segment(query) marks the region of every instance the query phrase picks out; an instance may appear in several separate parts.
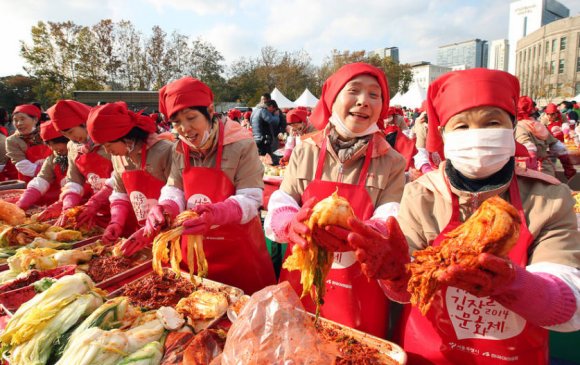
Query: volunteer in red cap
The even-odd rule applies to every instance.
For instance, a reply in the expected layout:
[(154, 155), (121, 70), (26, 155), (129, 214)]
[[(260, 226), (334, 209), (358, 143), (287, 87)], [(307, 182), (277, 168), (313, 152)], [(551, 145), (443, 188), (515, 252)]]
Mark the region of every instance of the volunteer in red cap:
[[(580, 235), (577, 227), (570, 190), (553, 177), (538, 172), (517, 167), (513, 158), (518, 150), (513, 136), (519, 93), (519, 82), (514, 76), (502, 71), (482, 69), (449, 72), (436, 80), (428, 88), (429, 139), (426, 146), (432, 151), (438, 150), (447, 158), (436, 171), (426, 174), (405, 187), (398, 218), (411, 252), (439, 245), (446, 234), (466, 220), (484, 200), (497, 195), (510, 202), (518, 211), (521, 219), (519, 238), (506, 259), (485, 253), (478, 256), (479, 268), (452, 266), (438, 277), (443, 289), (438, 292), (425, 316), (408, 304), (404, 309), (397, 341), (407, 353), (411, 364), (548, 364), (548, 329), (556, 331), (575, 331), (580, 329), (579, 299)], [(387, 296), (399, 302), (409, 302), (407, 289), (408, 275), (401, 277), (384, 267), (374, 266), (384, 274), (379, 278)], [(375, 257), (375, 250), (365, 250), (366, 257)]]
[(525, 167), (543, 172), (555, 177), (556, 170), (555, 166), (550, 157), (554, 156), (558, 157), (564, 169), (565, 176), (569, 179), (576, 174), (576, 170), (569, 157), (568, 152), (564, 144), (552, 135), (544, 125), (535, 118), (536, 109), (533, 100), (527, 96), (521, 96), (518, 102), (518, 108), (517, 123), (515, 131), (515, 135), (516, 141), (523, 145), (527, 149), (529, 156), (523, 159), (520, 163)]
[[(169, 118), (179, 135), (179, 142), (175, 144), (170, 176), (162, 190), (158, 205), (150, 209), (144, 228), (136, 232), (123, 247), (123, 253), (129, 254), (149, 243), (161, 229), (167, 228), (167, 217), (171, 222), (182, 211), (189, 208), (200, 216), (183, 222), (184, 235), (204, 235), (204, 252), (209, 266), (208, 278), (243, 289), (249, 295), (275, 282), (274, 270), (267, 250), (259, 216), (259, 208), (262, 202), (263, 188), (263, 167), (258, 157), (257, 148), (250, 133), (238, 123), (226, 118), (224, 122), (214, 119), (213, 93), (207, 85), (195, 78), (186, 77), (167, 84), (159, 92), (160, 111)], [(182, 258), (187, 258), (187, 239), (182, 239)]]
[(315, 131), (311, 124), (308, 124), (307, 113), (308, 115), (307, 108), (299, 108), (301, 107), (290, 110), (286, 115), (286, 119), (288, 136), (284, 146), (284, 154), (280, 161), (280, 165), (287, 165), (293, 150), (297, 145), (301, 144), (301, 136)]
[(252, 129), (251, 124), (251, 119), (252, 111), (250, 110), (251, 111), (246, 111), (243, 115), (243, 117), (241, 121), (241, 126), (245, 128), (250, 130), (250, 133)]
[(562, 127), (563, 121), (562, 115), (560, 111), (556, 105), (552, 103), (549, 103), (544, 110), (545, 115), (548, 119), (548, 123), (547, 127), (551, 134), (555, 137), (562, 142), (564, 142), (564, 135), (562, 131)]
[(385, 125), (384, 132), (387, 140), (391, 146), (405, 158), (406, 162), (406, 167), (405, 169), (406, 173), (410, 173), (409, 171), (414, 165), (413, 157), (418, 153), (415, 143), (415, 139), (410, 138), (402, 131), (407, 131), (408, 127), (402, 115), (402, 110), (395, 107), (389, 107), (385, 121)]
[(156, 122), (151, 118), (128, 110), (126, 103), (120, 101), (113, 103), (109, 103), (92, 108), (89, 114), (87, 122), (87, 130), (92, 141), (103, 146), (112, 157), (113, 169), (113, 192), (109, 198), (111, 219), (101, 239), (107, 244), (115, 243), (121, 236), (127, 237), (136, 231), (139, 225), (144, 225), (149, 209), (156, 204), (162, 188), (165, 184), (170, 173), (172, 156), (172, 142), (160, 139), (156, 132)]
[[(320, 314), (324, 317), (383, 338), (387, 335), (388, 323), (388, 301), (371, 272), (366, 271), (351, 248), (362, 240), (380, 251), (382, 247), (387, 247), (387, 218), (396, 214), (405, 181), (405, 162), (402, 156), (391, 148), (381, 130), (389, 105), (389, 96), (387, 80), (383, 71), (366, 63), (352, 63), (342, 67), (327, 79), (323, 86), (321, 97), (309, 120), (319, 131), (304, 139), (293, 151), (279, 190), (273, 193), (269, 201), (265, 226), (266, 236), (277, 242), (288, 242), (287, 257), (295, 244), (304, 247), (308, 244), (302, 236), (310, 231), (304, 223), (309, 217), (315, 204), (338, 190), (338, 194), (349, 201), (357, 217), (348, 221), (352, 229), (347, 230), (334, 226), (315, 230), (312, 234), (318, 244), (336, 253), (327, 280), (326, 293)], [(301, 295), (300, 272), (282, 269), (280, 281), (288, 280), (297, 292)], [(302, 301), (308, 311), (315, 311), (315, 306), (308, 295)]]
[(61, 204), (62, 213), (56, 224), (62, 226), (67, 224), (66, 211), (81, 204), (83, 197), (90, 197), (89, 201), (85, 204), (85, 208), (90, 207), (95, 209), (83, 209), (76, 219), (78, 226), (88, 224), (89, 226), (95, 221), (101, 226), (106, 226), (109, 218), (109, 197), (112, 192), (112, 182), (104, 183), (111, 177), (112, 169), (111, 157), (100, 144), (93, 142), (88, 135), (86, 124), (90, 109), (88, 105), (72, 100), (60, 100), (46, 111), (55, 128), (70, 140), (68, 147), (68, 161), (67, 182), (62, 189), (60, 201), (49, 207), (40, 217), (48, 219), (53, 216)]
[(16, 168), (18, 175), (18, 179), (23, 181), (28, 182), (39, 173), (44, 161), (51, 153), (50, 148), (44, 144), (40, 136), (39, 123), (41, 115), (41, 111), (37, 106), (30, 104), (18, 105), (14, 110), (12, 118), (16, 131), (6, 139), (6, 154)]
[(49, 120), (40, 124), (40, 135), (45, 144), (52, 150), (52, 154), (46, 158), (38, 175), (29, 182), (25, 191), (17, 202), (16, 205), (25, 210), (29, 208), (34, 204), (41, 205), (51, 204), (58, 200), (61, 188), (66, 182), (66, 174), (68, 166), (67, 147), (68, 139), (58, 132)]

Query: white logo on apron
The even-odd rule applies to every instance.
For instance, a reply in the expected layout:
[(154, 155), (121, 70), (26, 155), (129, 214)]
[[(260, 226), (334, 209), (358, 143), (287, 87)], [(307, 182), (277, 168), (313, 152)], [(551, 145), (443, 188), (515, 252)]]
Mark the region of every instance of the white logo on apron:
[(333, 269), (345, 269), (353, 265), (356, 261), (356, 257), (354, 251), (348, 251), (346, 252), (335, 252), (334, 255), (334, 260), (331, 267)]
[(156, 199), (149, 199), (142, 193), (138, 191), (132, 191), (129, 196), (131, 203), (137, 219), (137, 221), (142, 221), (146, 219), (148, 213), (152, 206), (156, 205), (157, 201)]
[(93, 190), (94, 193), (98, 192), (104, 185), (106, 180), (107, 179), (101, 179), (97, 174), (93, 173), (89, 173), (87, 176), (87, 181)]
[(526, 322), (522, 317), (504, 307), (489, 297), (485, 297), (479, 298), (461, 289), (452, 287), (448, 287), (445, 300), (449, 315), (458, 339), (474, 338), (496, 340), (502, 340), (514, 337), (521, 333), (524, 329)]
[(192, 194), (187, 201), (187, 209), (191, 209), (197, 205), (207, 204), (211, 204), (212, 202), (210, 198), (203, 194)]

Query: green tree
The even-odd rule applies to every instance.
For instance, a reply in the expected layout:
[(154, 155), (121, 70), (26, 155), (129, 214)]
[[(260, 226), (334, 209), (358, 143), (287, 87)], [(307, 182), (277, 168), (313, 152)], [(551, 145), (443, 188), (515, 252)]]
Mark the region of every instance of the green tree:
[(38, 80), (22, 75), (13, 75), (0, 78), (0, 106), (5, 107), (8, 111), (12, 111), (15, 106), (18, 105), (32, 102), (37, 100), (34, 90), (37, 88)]

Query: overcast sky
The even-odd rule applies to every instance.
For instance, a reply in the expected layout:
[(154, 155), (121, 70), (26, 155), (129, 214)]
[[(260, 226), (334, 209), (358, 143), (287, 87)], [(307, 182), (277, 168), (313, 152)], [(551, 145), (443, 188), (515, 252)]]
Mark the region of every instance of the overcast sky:
[[(72, 21), (77, 24), (90, 26), (102, 19), (129, 20), (145, 35), (150, 35), (152, 26), (158, 25), (168, 33), (176, 30), (193, 38), (199, 36), (213, 44), (225, 57), (228, 64), (241, 57), (254, 57), (263, 46), (269, 45), (283, 51), (306, 50), (318, 65), (332, 49), (347, 50), (371, 50), (383, 47), (398, 46), (401, 62), (435, 61), (437, 46), (477, 38), (488, 40), (507, 38), (509, 10), (508, 0), (334, 0), (90, 0), (0, 0), (0, 76), (23, 73), (24, 62), (19, 55), (19, 41), (30, 42), (30, 28), (39, 21)], [(576, 16), (580, 11), (580, 0), (560, 0)]]

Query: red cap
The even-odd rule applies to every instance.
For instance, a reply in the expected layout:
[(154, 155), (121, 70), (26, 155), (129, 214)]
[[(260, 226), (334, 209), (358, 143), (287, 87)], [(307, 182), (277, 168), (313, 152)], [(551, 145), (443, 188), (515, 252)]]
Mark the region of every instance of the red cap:
[(91, 138), (95, 143), (102, 144), (120, 139), (129, 133), (133, 127), (137, 127), (149, 133), (156, 132), (156, 123), (150, 117), (129, 111), (125, 102), (119, 101), (120, 102), (109, 103), (92, 108), (89, 114), (87, 122), (87, 129)]
[(325, 128), (332, 113), (332, 106), (337, 96), (343, 88), (349, 81), (358, 76), (367, 74), (376, 78), (381, 88), (383, 104), (380, 117), (377, 122), (379, 128), (383, 129), (383, 121), (386, 117), (390, 99), (387, 79), (384, 73), (381, 69), (365, 63), (351, 63), (342, 67), (328, 78), (323, 85), (321, 96), (312, 113), (310, 120), (316, 129), (321, 130)]
[(444, 127), (452, 116), (472, 108), (484, 106), (491, 106), (500, 108), (515, 117), (520, 88), (518, 78), (506, 72), (481, 68), (475, 68), (466, 70), (449, 72), (436, 79), (428, 88), (427, 104), (428, 122), (428, 135), (426, 145), (427, 150), (431, 152), (437, 152), (443, 157), (443, 143), (439, 127)]
[(545, 113), (549, 114), (558, 113), (559, 111), (558, 107), (553, 103), (549, 103), (545, 108)]
[(37, 120), (40, 119), (41, 115), (41, 110), (36, 106), (32, 104), (23, 104), (15, 107), (13, 114), (18, 113), (24, 113), (28, 115), (37, 119)]
[(172, 82), (166, 85), (159, 90), (159, 110), (165, 115), (167, 119), (171, 118), (175, 113), (185, 108), (192, 107), (207, 107), (213, 103), (214, 96), (211, 90), (206, 84), (199, 80), (188, 76)]
[(420, 113), (428, 111), (427, 110), (427, 100), (423, 100), (419, 109), (418, 110)]
[(50, 119), (58, 131), (66, 130), (81, 125), (85, 124), (88, 117), (89, 112), (91, 108), (87, 105), (73, 100), (59, 100), (58, 102), (47, 110)]
[(235, 109), (230, 109), (228, 112), (228, 118), (232, 119), (233, 120), (236, 118), (240, 119), (242, 116), (242, 114), (240, 110), (233, 108)]
[(52, 122), (48, 121), (41, 123), (40, 128), (40, 135), (42, 139), (42, 140), (46, 142), (63, 136), (54, 126)]
[(387, 117), (397, 114), (396, 107), (389, 107), (387, 112), (386, 117)]
[(291, 110), (286, 114), (286, 118), (287, 124), (299, 123), (301, 122), (306, 123), (307, 121), (307, 110), (303, 109), (299, 109), (297, 108)]
[(250, 119), (252, 112), (248, 111), (247, 111), (243, 114), (244, 118), (245, 119)]
[(517, 112), (517, 120), (524, 120), (529, 118), (537, 109), (535, 108), (533, 100), (528, 96), (521, 96), (518, 101)]

